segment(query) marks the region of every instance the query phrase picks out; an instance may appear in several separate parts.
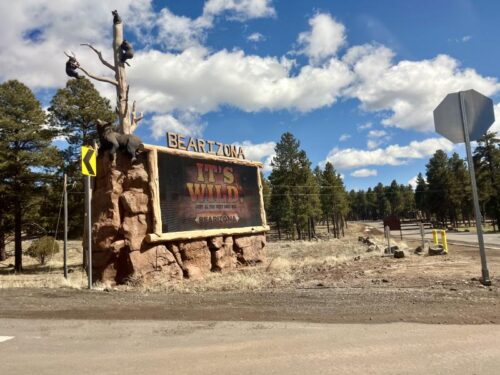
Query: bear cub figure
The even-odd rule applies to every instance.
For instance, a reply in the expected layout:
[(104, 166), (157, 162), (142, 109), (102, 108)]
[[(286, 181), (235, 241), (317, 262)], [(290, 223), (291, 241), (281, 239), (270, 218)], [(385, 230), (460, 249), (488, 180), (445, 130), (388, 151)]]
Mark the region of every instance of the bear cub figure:
[(131, 134), (121, 134), (113, 130), (112, 123), (106, 122), (101, 120), (97, 120), (97, 130), (99, 138), (101, 150), (111, 150), (112, 161), (115, 159), (115, 155), (118, 149), (124, 149), (130, 154), (132, 163), (135, 161), (138, 153), (144, 150), (144, 145), (139, 137)]

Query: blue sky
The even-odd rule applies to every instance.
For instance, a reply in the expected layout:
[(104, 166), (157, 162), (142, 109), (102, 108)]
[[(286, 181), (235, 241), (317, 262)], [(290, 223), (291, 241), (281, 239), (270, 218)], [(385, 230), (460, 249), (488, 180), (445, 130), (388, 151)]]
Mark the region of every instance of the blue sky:
[[(0, 80), (16, 78), (31, 86), (46, 107), (56, 89), (65, 85), (63, 49), (75, 51), (82, 65), (96, 73), (107, 74), (94, 55), (79, 43), (91, 42), (110, 58), (111, 10), (117, 8), (124, 19), (127, 39), (131, 40), (137, 52), (129, 68), (130, 94), (147, 116), (136, 131), (147, 143), (164, 144), (167, 130), (246, 146), (247, 154), (268, 164), (272, 157), (274, 144), (283, 132), (290, 131), (298, 138), (314, 166), (330, 160), (342, 175), (348, 188), (366, 188), (380, 182), (388, 184), (393, 179), (406, 184), (422, 170), (430, 156), (438, 148), (463, 153), (460, 147), (451, 145), (433, 132), (432, 110), (448, 92), (473, 88), (493, 98), (496, 112), (500, 116), (498, 72), (500, 34), (497, 30), (500, 2), (483, 0), (416, 1), (370, 0), (345, 1), (253, 0), (119, 1), (29, 0), (21, 2), (3, 1), (0, 6), (1, 13), (10, 15), (1, 26)], [(114, 91), (104, 83), (95, 86), (114, 102)], [(493, 129), (500, 130), (499, 121)]]

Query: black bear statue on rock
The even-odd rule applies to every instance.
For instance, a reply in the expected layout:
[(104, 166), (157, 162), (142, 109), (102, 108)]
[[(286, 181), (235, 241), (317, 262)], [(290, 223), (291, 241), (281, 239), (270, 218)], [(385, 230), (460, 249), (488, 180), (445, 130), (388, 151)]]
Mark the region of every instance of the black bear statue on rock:
[(134, 162), (138, 153), (144, 150), (144, 145), (139, 137), (131, 134), (121, 134), (113, 130), (112, 123), (99, 120), (97, 120), (97, 128), (100, 144), (100, 150), (111, 150), (110, 152), (113, 160), (118, 149), (124, 149), (130, 154), (132, 163)]

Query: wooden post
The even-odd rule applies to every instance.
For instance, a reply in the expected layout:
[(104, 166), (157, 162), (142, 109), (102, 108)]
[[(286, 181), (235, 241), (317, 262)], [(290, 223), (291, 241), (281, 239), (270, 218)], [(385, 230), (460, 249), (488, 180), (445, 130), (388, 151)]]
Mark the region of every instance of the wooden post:
[(149, 185), (151, 196), (152, 204), (151, 204), (153, 216), (153, 229), (154, 233), (158, 234), (162, 234), (162, 224), (159, 189), (158, 191), (159, 185), (158, 169), (157, 160), (157, 149), (152, 149), (148, 151), (149, 177), (150, 175)]
[(264, 205), (263, 188), (261, 173), (261, 172), (260, 168), (257, 168), (257, 178), (259, 190), (260, 212), (262, 226), (267, 226), (267, 221), (265, 209)]

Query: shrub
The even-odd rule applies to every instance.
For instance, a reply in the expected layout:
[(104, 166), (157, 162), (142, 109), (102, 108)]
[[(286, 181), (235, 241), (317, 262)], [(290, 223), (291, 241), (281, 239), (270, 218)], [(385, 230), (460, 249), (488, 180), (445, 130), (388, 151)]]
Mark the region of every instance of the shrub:
[(48, 236), (44, 236), (33, 242), (28, 249), (26, 253), (29, 256), (38, 259), (41, 265), (45, 265), (47, 258), (59, 252), (59, 246), (54, 237)]

